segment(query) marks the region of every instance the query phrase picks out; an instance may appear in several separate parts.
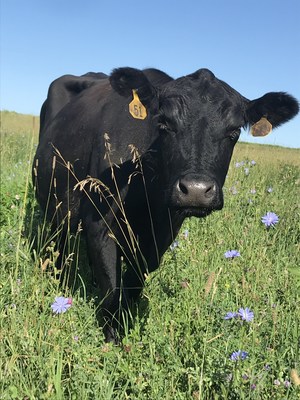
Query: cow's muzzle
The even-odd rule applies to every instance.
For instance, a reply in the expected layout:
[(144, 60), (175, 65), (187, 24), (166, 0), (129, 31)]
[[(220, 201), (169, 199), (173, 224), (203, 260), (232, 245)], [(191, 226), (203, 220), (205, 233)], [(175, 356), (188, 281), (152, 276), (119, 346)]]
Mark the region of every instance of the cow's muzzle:
[(210, 178), (199, 178), (186, 175), (178, 179), (173, 187), (171, 198), (172, 205), (179, 208), (190, 209), (206, 209), (211, 211), (223, 208), (223, 200), (222, 191), (217, 182)]

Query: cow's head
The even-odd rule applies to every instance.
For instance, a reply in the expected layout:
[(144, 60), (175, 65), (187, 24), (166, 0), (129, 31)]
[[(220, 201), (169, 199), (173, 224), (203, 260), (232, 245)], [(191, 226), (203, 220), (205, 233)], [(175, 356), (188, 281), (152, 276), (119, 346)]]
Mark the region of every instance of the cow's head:
[(259, 121), (264, 116), (271, 124), (275, 128), (293, 118), (299, 111), (298, 102), (290, 95), (283, 93), (269, 93), (258, 99), (251, 101), (245, 98), (224, 82), (216, 78), (209, 70), (201, 69), (190, 75), (173, 80), (155, 88), (142, 71), (129, 68), (121, 68), (113, 72), (110, 79), (112, 86), (121, 95), (130, 97), (132, 89), (136, 89), (143, 103), (148, 109), (153, 118), (159, 136), (158, 145), (160, 160), (160, 169), (159, 174), (162, 180), (166, 204), (171, 208), (181, 211), (184, 216), (204, 216), (215, 210), (223, 208), (223, 198), (222, 189), (229, 166), (233, 150), (243, 127), (251, 126)]

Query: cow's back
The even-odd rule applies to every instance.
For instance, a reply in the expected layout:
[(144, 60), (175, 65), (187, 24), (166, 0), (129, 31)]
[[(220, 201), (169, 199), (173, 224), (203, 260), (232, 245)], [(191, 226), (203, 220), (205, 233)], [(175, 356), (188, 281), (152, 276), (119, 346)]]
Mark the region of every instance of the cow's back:
[(90, 72), (86, 74), (81, 76), (65, 75), (59, 78), (52, 82), (49, 88), (47, 98), (43, 104), (41, 109), (40, 118), (40, 133), (42, 133), (47, 123), (52, 121), (58, 113), (67, 104), (75, 98), (81, 93), (85, 90), (98, 83), (99, 80), (107, 79), (107, 75), (103, 73), (98, 73)]

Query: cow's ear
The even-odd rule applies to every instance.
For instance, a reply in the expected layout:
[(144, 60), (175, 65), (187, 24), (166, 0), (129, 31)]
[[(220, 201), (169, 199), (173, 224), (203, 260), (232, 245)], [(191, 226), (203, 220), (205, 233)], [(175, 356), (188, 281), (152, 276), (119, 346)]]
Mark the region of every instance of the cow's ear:
[(114, 90), (122, 96), (128, 97), (132, 96), (132, 91), (134, 90), (137, 92), (140, 99), (144, 105), (149, 106), (152, 100), (156, 93), (156, 91), (143, 72), (143, 71), (136, 69), (127, 67), (125, 68), (119, 68), (114, 70), (111, 74), (109, 79), (111, 85)]
[(267, 119), (274, 129), (275, 128), (293, 118), (299, 111), (299, 104), (295, 98), (290, 95), (283, 92), (270, 92), (259, 98), (249, 102), (246, 113), (248, 123), (251, 126), (261, 120), (261, 118)]

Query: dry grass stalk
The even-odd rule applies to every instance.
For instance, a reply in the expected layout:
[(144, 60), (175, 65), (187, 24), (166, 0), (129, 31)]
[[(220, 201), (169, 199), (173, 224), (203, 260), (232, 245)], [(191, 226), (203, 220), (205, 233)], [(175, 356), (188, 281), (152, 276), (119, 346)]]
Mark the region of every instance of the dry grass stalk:
[(211, 272), (208, 278), (207, 282), (205, 286), (205, 297), (207, 297), (207, 296), (210, 292), (215, 279), (216, 274), (214, 273), (216, 272)]
[(299, 386), (300, 384), (300, 378), (298, 373), (296, 369), (292, 369), (290, 375), (291, 375), (291, 379), (293, 383), (295, 386)]

